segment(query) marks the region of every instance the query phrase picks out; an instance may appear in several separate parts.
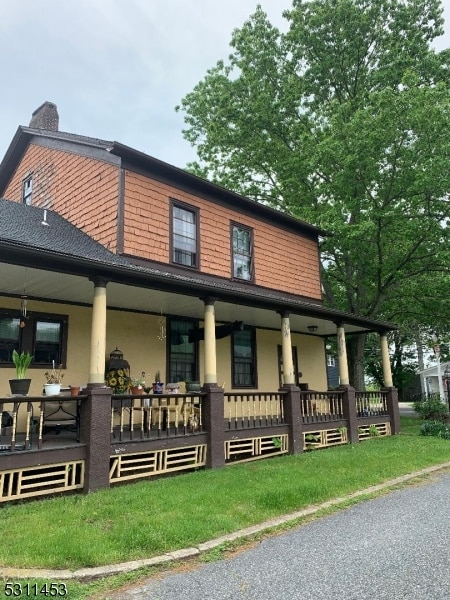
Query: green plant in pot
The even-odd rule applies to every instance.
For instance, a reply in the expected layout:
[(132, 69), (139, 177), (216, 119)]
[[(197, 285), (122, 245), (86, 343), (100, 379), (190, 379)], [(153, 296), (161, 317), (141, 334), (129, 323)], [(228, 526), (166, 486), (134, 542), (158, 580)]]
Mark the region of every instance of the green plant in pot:
[(33, 358), (31, 354), (22, 351), (20, 354), (14, 349), (12, 353), (12, 358), (16, 371), (16, 379), (10, 379), (9, 382), (12, 395), (19, 396), (23, 396), (28, 394), (31, 381), (31, 379), (26, 378), (27, 371)]

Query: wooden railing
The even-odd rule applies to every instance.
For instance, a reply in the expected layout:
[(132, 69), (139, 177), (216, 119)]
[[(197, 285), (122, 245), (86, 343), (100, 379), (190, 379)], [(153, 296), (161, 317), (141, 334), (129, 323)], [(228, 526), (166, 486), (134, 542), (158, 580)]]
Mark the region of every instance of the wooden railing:
[(387, 402), (387, 392), (381, 391), (369, 391), (365, 392), (355, 392), (356, 400), (356, 411), (358, 417), (362, 417), (381, 416), (388, 415)]
[(230, 430), (243, 429), (249, 429), (285, 424), (283, 397), (285, 392), (256, 392), (254, 393), (224, 393), (226, 429)]
[(206, 385), (201, 393), (187, 394), (111, 395), (108, 387), (89, 388), (83, 396), (0, 398), (0, 412), (8, 412), (9, 418), (0, 430), (0, 502), (74, 490), (93, 491), (127, 479), (147, 477), (200, 467), (216, 468), (237, 460), (254, 460), (286, 452), (296, 454), (315, 447), (323, 447), (343, 443), (356, 443), (372, 435), (388, 435), (400, 432), (396, 390), (390, 389), (379, 392), (357, 392), (349, 387), (327, 392), (300, 391), (295, 385), (273, 392), (225, 393), (218, 386)]
[(342, 420), (344, 417), (343, 403), (344, 391), (339, 389), (339, 391), (319, 392), (311, 391), (301, 392), (301, 405), (303, 422), (308, 423), (324, 421)]
[(199, 393), (195, 394), (179, 394), (119, 395), (112, 395), (111, 419), (110, 424), (112, 440), (134, 439), (138, 437), (142, 439), (149, 439), (174, 436), (184, 436), (203, 431), (203, 411), (202, 402), (204, 394)]

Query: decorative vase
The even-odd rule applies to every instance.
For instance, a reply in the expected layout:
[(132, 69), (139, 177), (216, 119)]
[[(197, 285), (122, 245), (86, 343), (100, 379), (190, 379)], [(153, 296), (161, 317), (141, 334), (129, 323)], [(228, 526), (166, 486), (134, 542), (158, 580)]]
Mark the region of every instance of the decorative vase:
[(54, 384), (50, 383), (51, 384), (48, 383), (44, 385), (45, 393), (46, 396), (50, 396), (59, 395), (60, 393), (61, 388), (61, 384), (59, 383)]
[(78, 396), (80, 391), (80, 387), (78, 386), (70, 386), (70, 392), (71, 396)]
[(9, 382), (11, 391), (11, 395), (16, 396), (25, 396), (28, 394), (31, 382), (31, 379), (10, 379)]
[(156, 394), (163, 394), (164, 388), (164, 383), (160, 382), (153, 382), (153, 393)]

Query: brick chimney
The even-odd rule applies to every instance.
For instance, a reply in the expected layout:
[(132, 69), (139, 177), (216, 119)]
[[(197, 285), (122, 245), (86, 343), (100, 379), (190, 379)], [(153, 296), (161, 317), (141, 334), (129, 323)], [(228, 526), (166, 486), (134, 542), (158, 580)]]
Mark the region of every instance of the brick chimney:
[(29, 126), (30, 128), (43, 129), (53, 131), (58, 131), (59, 125), (59, 117), (56, 105), (50, 102), (46, 101), (38, 108), (32, 113), (32, 117)]

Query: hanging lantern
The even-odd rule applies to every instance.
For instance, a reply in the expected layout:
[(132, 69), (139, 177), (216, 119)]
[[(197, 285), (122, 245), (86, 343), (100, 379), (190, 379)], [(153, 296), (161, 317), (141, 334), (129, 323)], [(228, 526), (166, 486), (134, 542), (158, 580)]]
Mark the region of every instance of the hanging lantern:
[(106, 361), (105, 370), (105, 382), (108, 387), (111, 387), (115, 394), (126, 393), (128, 392), (131, 380), (130, 375), (130, 366), (128, 361), (123, 358), (123, 354), (116, 346), (116, 349), (110, 353), (109, 360)]

